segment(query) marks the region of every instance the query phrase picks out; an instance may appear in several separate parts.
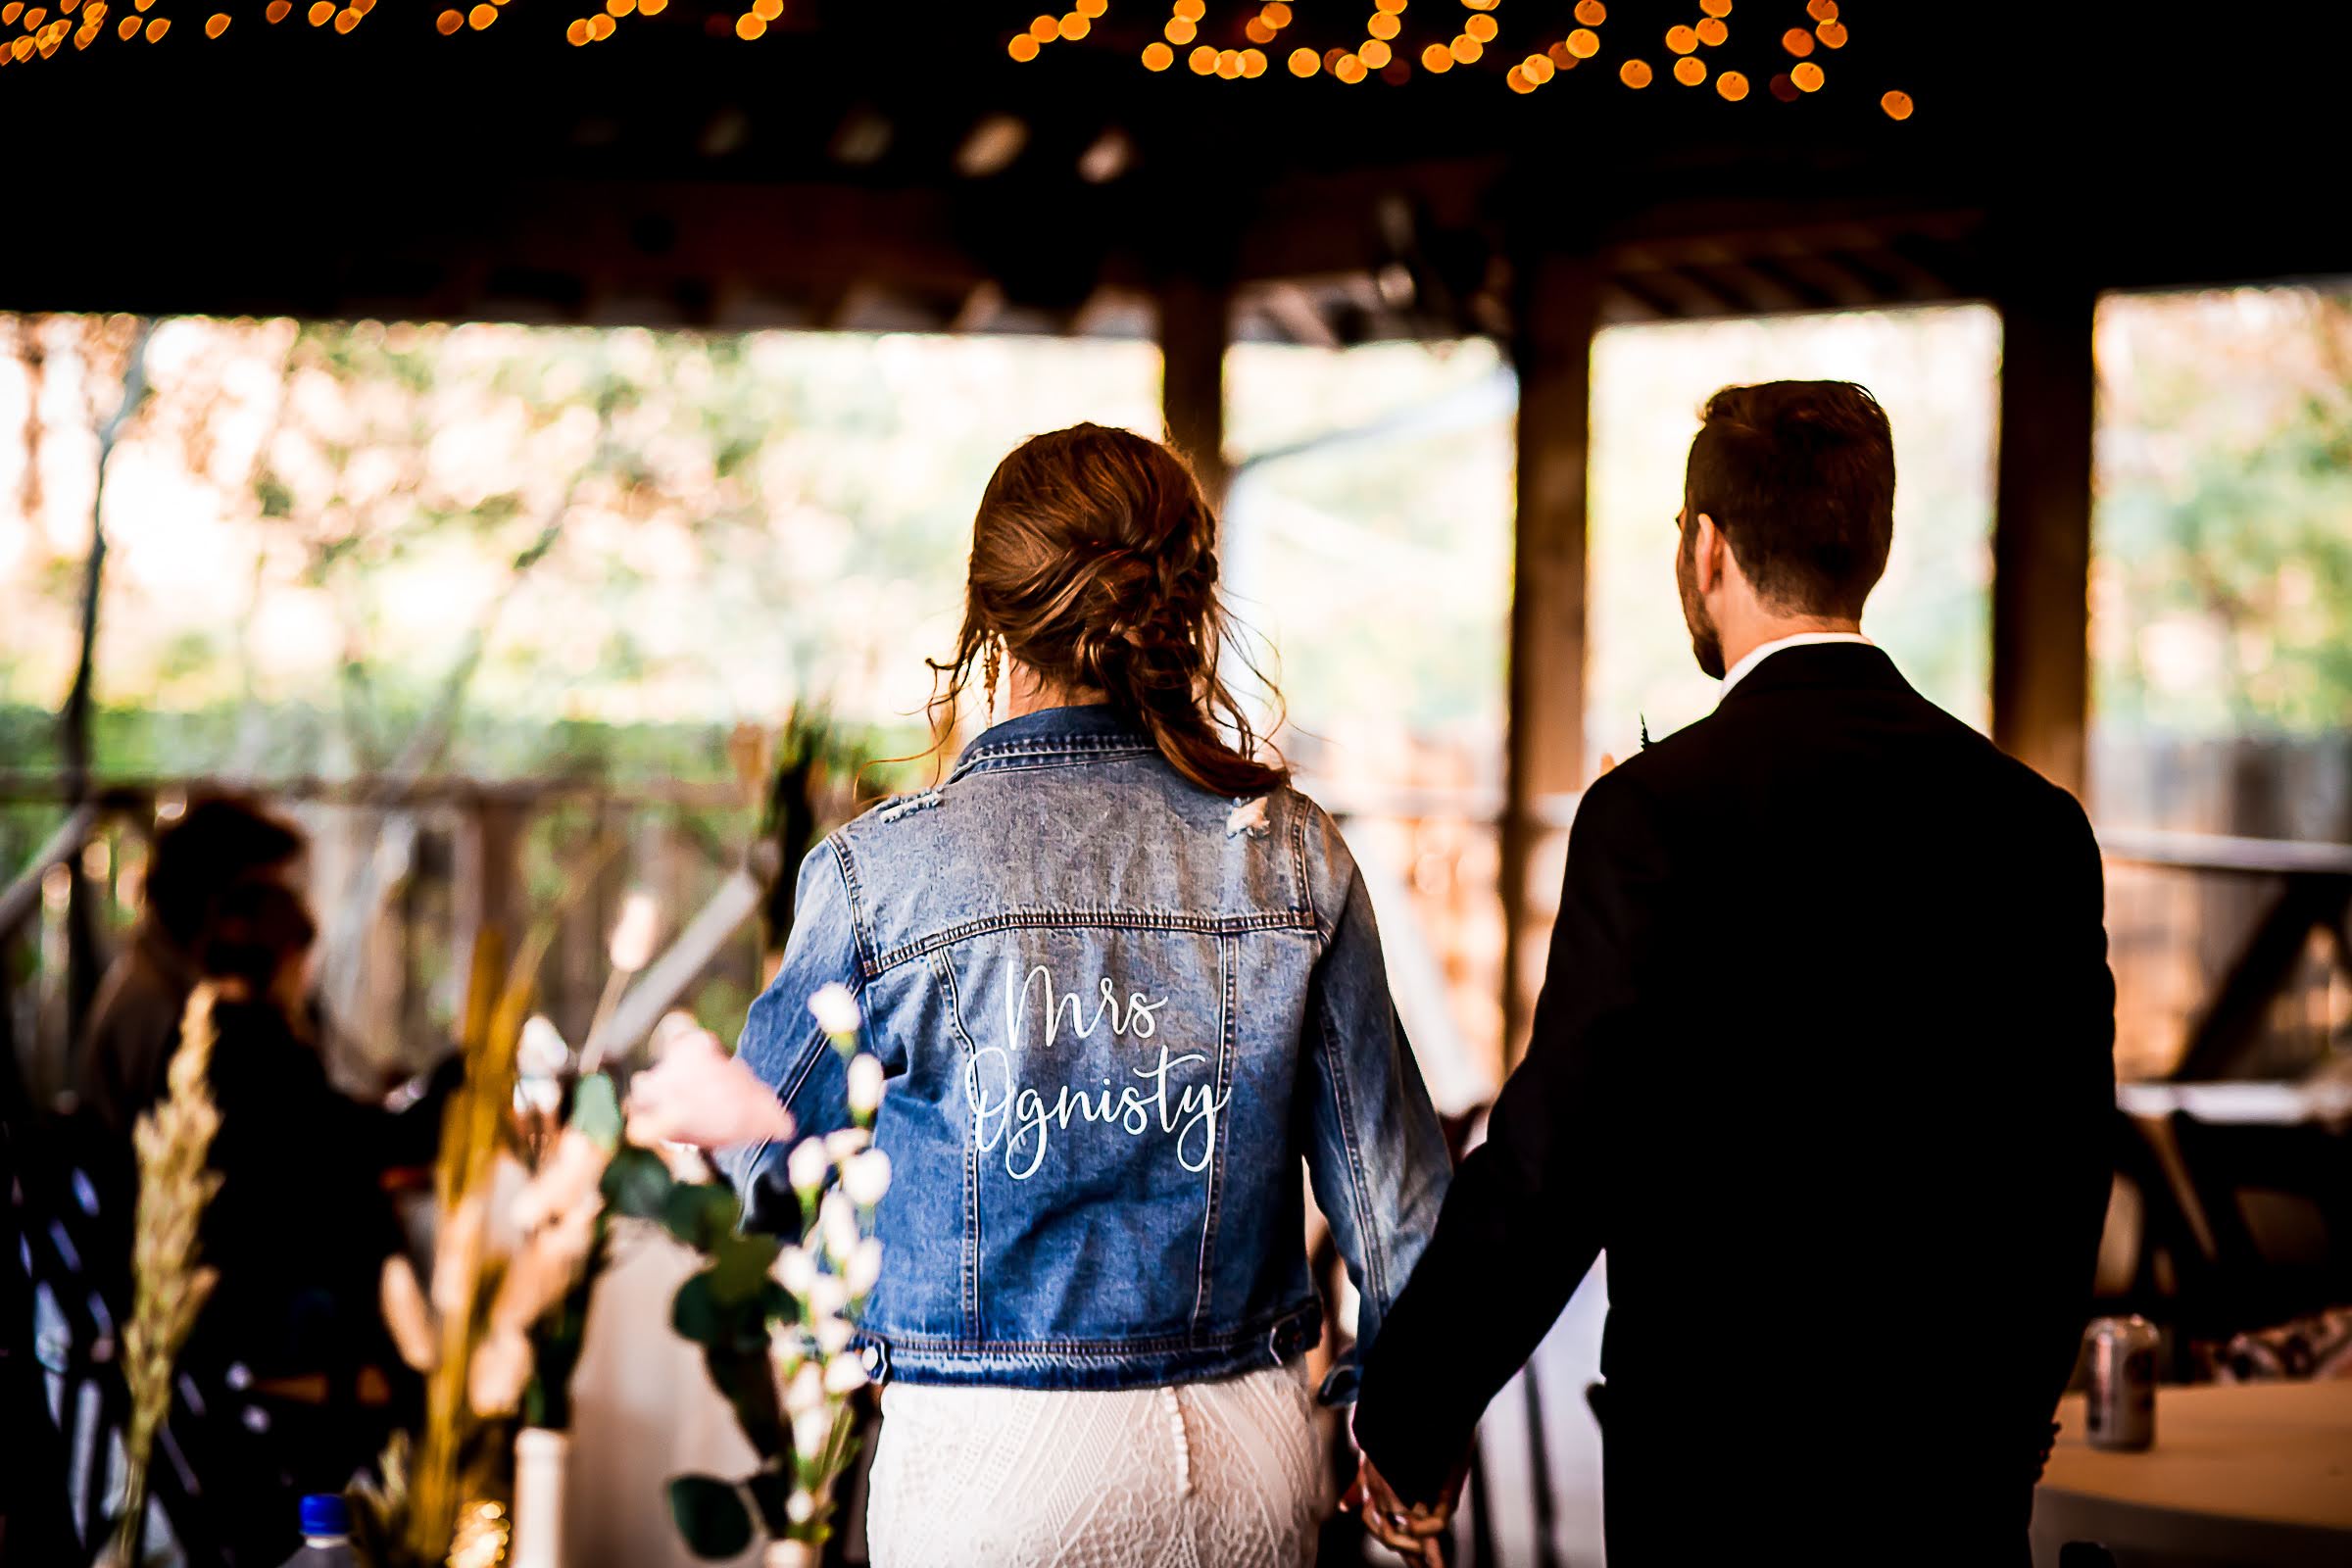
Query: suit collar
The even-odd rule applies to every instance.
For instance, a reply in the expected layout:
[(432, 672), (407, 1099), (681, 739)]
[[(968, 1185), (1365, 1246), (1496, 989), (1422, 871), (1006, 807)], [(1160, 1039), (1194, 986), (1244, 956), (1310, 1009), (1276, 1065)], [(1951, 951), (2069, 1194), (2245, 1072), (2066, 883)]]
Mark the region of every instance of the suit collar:
[(1906, 689), (1907, 683), (1883, 650), (1872, 644), (1841, 642), (1784, 647), (1752, 666), (1739, 683), (1723, 694), (1719, 706), (1745, 701), (1754, 696), (1781, 690)]

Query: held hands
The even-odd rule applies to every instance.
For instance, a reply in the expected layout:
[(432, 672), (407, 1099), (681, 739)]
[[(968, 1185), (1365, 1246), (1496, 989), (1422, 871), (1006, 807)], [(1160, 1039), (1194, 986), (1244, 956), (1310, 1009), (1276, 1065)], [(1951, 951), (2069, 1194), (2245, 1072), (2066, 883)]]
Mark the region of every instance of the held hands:
[(681, 1030), (669, 1040), (658, 1064), (634, 1077), (629, 1090), (627, 1132), (632, 1142), (648, 1146), (671, 1142), (706, 1150), (790, 1138), (793, 1123), (770, 1088), (706, 1030)]
[(1407, 1504), (1396, 1494), (1366, 1453), (1361, 1457), (1357, 1479), (1339, 1502), (1340, 1511), (1358, 1513), (1371, 1534), (1405, 1559), (1424, 1568), (1443, 1568), (1442, 1540), (1449, 1531), (1460, 1485), (1458, 1476), (1437, 1505)]

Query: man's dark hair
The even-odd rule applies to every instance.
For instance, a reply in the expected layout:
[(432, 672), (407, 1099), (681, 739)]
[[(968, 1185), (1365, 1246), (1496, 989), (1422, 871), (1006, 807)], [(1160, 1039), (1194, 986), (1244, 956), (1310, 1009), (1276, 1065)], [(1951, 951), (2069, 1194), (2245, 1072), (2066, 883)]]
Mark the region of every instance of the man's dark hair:
[(1856, 618), (1885, 568), (1891, 539), (1895, 474), (1889, 422), (1878, 401), (1862, 386), (1844, 381), (1783, 381), (1720, 389), (1708, 400), (1688, 459), (1685, 529), (1705, 513), (1725, 536), (1742, 572), (1761, 598), (1782, 612)]
[(185, 947), (197, 945), (216, 902), (234, 884), (281, 868), (302, 853), (307, 844), (300, 831), (243, 800), (225, 796), (198, 799), (157, 836), (145, 885), (145, 906), (169, 937)]

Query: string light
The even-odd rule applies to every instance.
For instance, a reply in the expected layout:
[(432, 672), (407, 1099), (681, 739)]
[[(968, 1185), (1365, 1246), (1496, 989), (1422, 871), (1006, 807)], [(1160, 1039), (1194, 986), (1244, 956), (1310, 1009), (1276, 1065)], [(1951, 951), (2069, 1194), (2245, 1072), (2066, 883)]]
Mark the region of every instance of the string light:
[(1705, 80), (1707, 74), (1706, 65), (1694, 56), (1684, 56), (1675, 62), (1672, 73), (1678, 82), (1687, 86), (1698, 86)]
[(1698, 35), (1693, 27), (1684, 24), (1678, 24), (1667, 29), (1664, 40), (1668, 50), (1678, 55), (1690, 55), (1698, 46)]
[(1721, 97), (1730, 102), (1741, 102), (1748, 94), (1749, 86), (1747, 78), (1743, 74), (1735, 71), (1722, 73), (1716, 79), (1717, 91)]
[(1639, 90), (1649, 85), (1652, 79), (1652, 72), (1647, 63), (1638, 58), (1632, 58), (1624, 62), (1619, 71), (1620, 80), (1630, 88)]
[(1811, 54), (1816, 43), (1812, 33), (1802, 28), (1789, 28), (1782, 37), (1783, 48), (1792, 56), (1802, 58)]
[(1728, 37), (1728, 25), (1719, 18), (1710, 16), (1701, 20), (1693, 29), (1699, 44), (1710, 47), (1718, 47), (1725, 43)]
[(1300, 47), (1293, 51), (1287, 63), (1293, 76), (1303, 78), (1314, 75), (1321, 67), (1320, 59), (1311, 48)]
[(1914, 111), (1914, 104), (1910, 94), (1900, 90), (1888, 90), (1880, 100), (1881, 108), (1890, 119), (1899, 122), (1909, 119)]
[(1799, 90), (1808, 93), (1818, 91), (1824, 83), (1825, 74), (1818, 64), (1808, 61), (1797, 64), (1791, 69), (1790, 79)]
[(1155, 40), (1144, 48), (1141, 60), (1148, 70), (1157, 73), (1166, 72), (1174, 63), (1174, 52), (1166, 41)]

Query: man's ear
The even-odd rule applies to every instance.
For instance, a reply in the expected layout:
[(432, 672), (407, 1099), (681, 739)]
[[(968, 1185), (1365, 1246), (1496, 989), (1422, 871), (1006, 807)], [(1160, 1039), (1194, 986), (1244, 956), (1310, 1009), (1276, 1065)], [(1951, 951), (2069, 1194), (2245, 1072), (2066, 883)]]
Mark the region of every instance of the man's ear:
[(1703, 596), (1714, 591), (1722, 575), (1726, 546), (1723, 536), (1708, 514), (1699, 513), (1694, 520), (1694, 537), (1692, 543), (1694, 587)]

